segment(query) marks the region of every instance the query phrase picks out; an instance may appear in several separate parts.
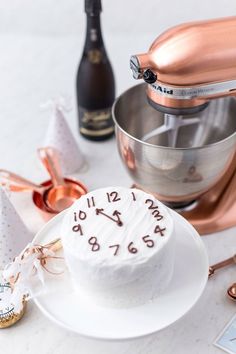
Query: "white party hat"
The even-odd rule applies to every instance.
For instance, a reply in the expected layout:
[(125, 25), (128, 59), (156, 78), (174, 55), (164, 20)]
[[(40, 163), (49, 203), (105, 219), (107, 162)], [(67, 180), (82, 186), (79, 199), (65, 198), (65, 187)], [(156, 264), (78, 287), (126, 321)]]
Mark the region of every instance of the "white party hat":
[(84, 159), (83, 155), (79, 149), (75, 139), (65, 119), (64, 112), (70, 110), (65, 104), (65, 99), (61, 98), (57, 100), (52, 100), (45, 104), (44, 107), (52, 106), (53, 110), (53, 113), (51, 117), (43, 146), (50, 146), (58, 150), (62, 172), (65, 175), (74, 173), (81, 169), (84, 163)]
[(18, 214), (9, 199), (5, 191), (0, 186), (0, 269), (2, 269), (18, 255), (32, 239), (32, 237), (29, 231), (26, 227)]

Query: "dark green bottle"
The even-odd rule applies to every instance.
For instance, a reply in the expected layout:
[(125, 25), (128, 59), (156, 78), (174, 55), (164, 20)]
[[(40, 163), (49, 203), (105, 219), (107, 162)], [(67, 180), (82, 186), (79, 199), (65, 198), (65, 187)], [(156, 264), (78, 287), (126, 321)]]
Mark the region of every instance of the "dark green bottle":
[(92, 140), (104, 140), (112, 136), (114, 132), (114, 124), (111, 115), (111, 108), (115, 98), (115, 83), (112, 68), (106, 52), (102, 36), (100, 20), (100, 14), (102, 10), (101, 0), (85, 0), (85, 10), (87, 17), (87, 27), (86, 38), (82, 56), (79, 66), (76, 80), (77, 98), (79, 122), (79, 129), (81, 134), (85, 137)]

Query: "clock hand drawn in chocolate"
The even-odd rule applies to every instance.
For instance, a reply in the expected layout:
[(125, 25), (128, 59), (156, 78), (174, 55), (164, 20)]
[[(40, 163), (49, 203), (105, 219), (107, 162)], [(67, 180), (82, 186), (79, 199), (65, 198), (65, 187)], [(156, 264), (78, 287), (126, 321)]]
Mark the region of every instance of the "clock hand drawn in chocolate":
[(99, 257), (105, 254), (110, 259), (116, 257), (120, 257), (123, 259), (140, 255), (140, 257), (153, 249), (160, 247), (164, 242), (165, 236), (169, 233), (168, 228), (168, 223), (170, 217), (165, 208), (151, 196), (141, 191), (135, 189), (115, 188), (108, 188), (100, 189), (83, 196), (71, 207), (69, 215), (65, 223), (67, 230), (69, 225), (70, 232), (67, 237), (67, 242), (72, 242), (74, 247), (78, 247), (77, 251), (86, 257), (89, 253), (94, 252)]
[[(114, 211), (112, 215), (113, 216), (108, 215), (105, 213), (103, 208), (99, 209), (97, 207), (96, 211), (96, 215), (102, 215), (115, 222), (118, 226), (122, 226), (123, 224), (120, 218), (121, 213), (117, 210)], [(114, 220), (114, 215), (117, 218), (115, 219)]]

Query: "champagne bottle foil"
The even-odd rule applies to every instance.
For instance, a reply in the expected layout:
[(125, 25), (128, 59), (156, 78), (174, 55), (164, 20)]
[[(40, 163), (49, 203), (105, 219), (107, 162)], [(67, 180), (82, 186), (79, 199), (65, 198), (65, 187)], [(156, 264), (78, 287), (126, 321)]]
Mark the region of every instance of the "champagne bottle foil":
[(92, 16), (97, 15), (102, 11), (102, 7), (101, 0), (85, 0), (85, 12), (90, 15)]

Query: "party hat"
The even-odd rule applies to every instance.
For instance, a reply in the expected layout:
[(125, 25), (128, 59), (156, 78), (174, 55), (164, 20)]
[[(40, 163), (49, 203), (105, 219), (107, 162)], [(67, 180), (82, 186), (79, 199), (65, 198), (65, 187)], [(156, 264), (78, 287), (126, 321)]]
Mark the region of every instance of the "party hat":
[(9, 199), (5, 191), (0, 186), (0, 269), (2, 269), (10, 262), (12, 262), (13, 258), (17, 256), (22, 250), (32, 239), (32, 237), (18, 214)]
[(84, 159), (83, 155), (79, 149), (75, 139), (65, 119), (64, 112), (69, 111), (68, 107), (66, 107), (65, 101), (63, 98), (57, 99), (59, 100), (50, 101), (43, 106), (48, 107), (49, 106), (53, 108), (53, 113), (51, 117), (43, 146), (49, 146), (53, 147), (58, 150), (62, 172), (64, 175), (71, 174), (81, 169), (84, 163)]

